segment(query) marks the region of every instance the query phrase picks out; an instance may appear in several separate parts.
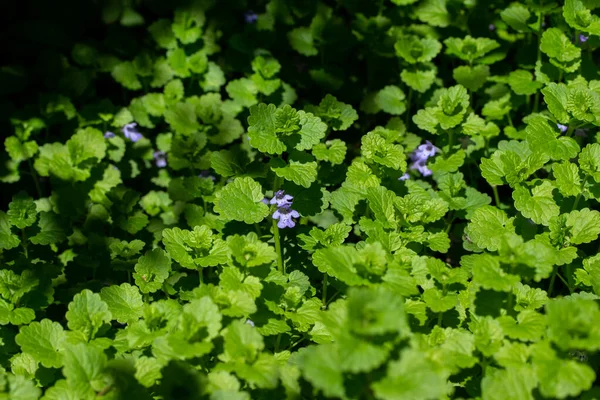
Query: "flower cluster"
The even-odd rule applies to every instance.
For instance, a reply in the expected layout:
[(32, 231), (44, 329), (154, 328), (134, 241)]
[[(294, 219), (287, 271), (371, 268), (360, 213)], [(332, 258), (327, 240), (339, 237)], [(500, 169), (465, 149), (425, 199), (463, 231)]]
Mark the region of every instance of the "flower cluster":
[(274, 196), (269, 203), (277, 206), (277, 210), (273, 214), (273, 219), (278, 220), (277, 226), (281, 229), (288, 227), (292, 229), (295, 225), (293, 218), (300, 218), (298, 211), (292, 209), (293, 196), (287, 194), (282, 190), (278, 190), (280, 191), (275, 192)]
[[(409, 169), (416, 170), (424, 176), (428, 176), (432, 175), (432, 171), (428, 168), (426, 164), (428, 159), (441, 151), (440, 149), (433, 145), (430, 141), (425, 141), (427, 143), (419, 145), (417, 149), (413, 152), (411, 156), (412, 164)], [(409, 175), (406, 173), (398, 179), (400, 180), (405, 180), (409, 179)]]

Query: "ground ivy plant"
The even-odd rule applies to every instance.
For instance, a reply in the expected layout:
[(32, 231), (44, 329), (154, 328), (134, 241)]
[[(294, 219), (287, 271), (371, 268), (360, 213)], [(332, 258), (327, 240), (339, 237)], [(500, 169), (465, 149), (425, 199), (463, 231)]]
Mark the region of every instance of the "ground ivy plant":
[(5, 49), (12, 61), (2, 66), (4, 148), (0, 163), (0, 398), (13, 400), (150, 399), (346, 399), (415, 400), (458, 399), (511, 400), (599, 398), (600, 338), (600, 85), (596, 51), (600, 44), (600, 2), (593, 0), (496, 0), (285, 1), (279, 0), (217, 2), (212, 0), (166, 2), (116, 0), (36, 6), (47, 13), (6, 12), (24, 22), (13, 27), (15, 42)]

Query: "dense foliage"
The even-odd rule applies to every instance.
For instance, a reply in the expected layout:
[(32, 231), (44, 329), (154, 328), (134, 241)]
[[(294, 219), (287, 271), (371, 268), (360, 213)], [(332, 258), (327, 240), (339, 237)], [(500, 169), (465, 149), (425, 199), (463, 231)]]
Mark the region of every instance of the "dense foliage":
[(12, 45), (5, 48), (11, 59), (0, 71), (6, 123), (0, 162), (1, 197), (5, 199), (0, 216), (0, 398), (17, 400), (146, 399), (464, 399), (503, 400), (599, 398), (600, 336), (600, 211), (600, 86), (595, 49), (600, 45), (600, 0), (494, 0), (387, 0), (151, 1), (109, 0), (97, 2), (38, 2), (30, 16), (14, 4)]

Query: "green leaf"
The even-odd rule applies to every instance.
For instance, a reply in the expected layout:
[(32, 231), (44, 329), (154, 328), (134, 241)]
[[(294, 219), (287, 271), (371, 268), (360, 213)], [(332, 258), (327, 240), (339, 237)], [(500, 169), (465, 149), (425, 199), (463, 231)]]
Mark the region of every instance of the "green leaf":
[(279, 159), (284, 166), (276, 167), (280, 163), (272, 163), (271, 170), (278, 176), (306, 188), (310, 187), (317, 177), (317, 163), (313, 161), (304, 163), (292, 160), (286, 165), (283, 161)]
[(70, 330), (82, 332), (87, 341), (93, 339), (103, 325), (111, 322), (112, 316), (106, 303), (101, 298), (99, 294), (96, 294), (86, 289), (74, 296), (72, 301), (68, 304), (68, 310), (66, 313), (67, 324)]
[(164, 281), (168, 278), (171, 267), (171, 260), (162, 249), (155, 248), (147, 253), (139, 259), (135, 266), (135, 272), (133, 275), (136, 284), (142, 293), (151, 293), (155, 292), (161, 288)]
[(547, 337), (553, 343), (560, 349), (566, 351), (573, 349), (596, 351), (600, 348), (600, 310), (597, 304), (594, 300), (574, 297), (564, 298), (552, 299), (546, 306), (546, 312), (548, 324)]
[(255, 84), (251, 79), (245, 78), (240, 79), (231, 81), (226, 85), (226, 90), (229, 96), (237, 103), (244, 107), (249, 107), (254, 105), (258, 102), (256, 96), (258, 93), (258, 89)]
[(532, 31), (527, 22), (530, 18), (531, 14), (528, 9), (524, 5), (517, 3), (513, 3), (508, 7), (501, 12), (500, 15), (503, 21), (507, 23), (510, 27), (520, 32), (527, 32)]
[(237, 178), (216, 193), (215, 204), (215, 211), (228, 220), (232, 220), (241, 221), (250, 224), (257, 223), (263, 220), (269, 213), (269, 207), (262, 202), (264, 195), (260, 184), (248, 177)]
[(314, 39), (313, 34), (310, 28), (306, 27), (300, 27), (294, 29), (289, 32), (287, 36), (290, 44), (293, 49), (299, 53), (305, 56), (313, 56), (318, 54), (318, 51), (314, 44)]
[(514, 218), (508, 218), (505, 212), (495, 207), (486, 205), (475, 210), (472, 214), (471, 219), (465, 230), (465, 234), (469, 240), (481, 248), (484, 248), (490, 251), (494, 251), (498, 250), (502, 242), (503, 236), (515, 233), (515, 228), (513, 222)]
[(396, 218), (394, 203), (396, 196), (393, 191), (389, 190), (382, 186), (372, 188), (367, 188), (367, 199), (369, 203), (369, 206), (377, 220), (383, 224), (384, 228), (396, 228), (398, 222)]
[(550, 346), (548, 342), (542, 342), (535, 347), (532, 357), (538, 379), (540, 383), (539, 388), (540, 392), (544, 397), (561, 399), (571, 397), (576, 397), (582, 392), (590, 389), (596, 378), (594, 370), (588, 365), (572, 360), (565, 360), (557, 357), (555, 352)]
[(468, 34), (465, 38), (454, 38), (454, 37), (444, 40), (444, 44), (447, 46), (446, 52), (451, 55), (454, 55), (465, 61), (471, 62), (486, 55), (489, 52), (499, 47), (499, 43), (492, 39), (486, 38), (474, 38)]
[(113, 285), (102, 289), (100, 295), (102, 299), (108, 306), (113, 318), (120, 323), (130, 323), (135, 321), (141, 317), (143, 305), (142, 297), (137, 287), (131, 285), (127, 283), (124, 283), (119, 286)]
[(319, 118), (310, 113), (302, 111), (298, 111), (299, 121), (301, 127), (298, 133), (300, 136), (300, 141), (296, 144), (295, 149), (300, 150), (310, 150), (315, 145), (319, 143), (321, 139), (325, 137), (327, 129), (327, 125)]
[(540, 49), (552, 59), (556, 59), (560, 64), (557, 66), (579, 59), (581, 56), (581, 49), (572, 43), (570, 39), (558, 28), (549, 28), (544, 31), (540, 44)]
[(0, 249), (8, 250), (18, 246), (20, 243), (20, 239), (16, 235), (12, 234), (11, 229), (11, 225), (8, 216), (2, 211), (0, 211)]
[(430, 37), (420, 38), (410, 35), (406, 35), (400, 37), (394, 46), (397, 55), (402, 58), (410, 64), (425, 63), (430, 61), (437, 56), (442, 47), (441, 43), (437, 40)]
[(11, 136), (6, 138), (4, 144), (7, 152), (13, 161), (18, 163), (25, 160), (32, 158), (36, 154), (38, 150), (38, 146), (37, 142), (33, 141), (22, 142), (15, 136)]
[(568, 103), (568, 91), (567, 86), (561, 83), (557, 84), (553, 82), (544, 87), (541, 91), (544, 96), (544, 100), (547, 105), (549, 110), (560, 123), (568, 123), (570, 119), (567, 109)]
[(368, 161), (374, 162), (381, 165), (398, 170), (404, 171), (406, 168), (406, 162), (403, 147), (400, 145), (386, 142), (386, 139), (374, 131), (372, 131), (365, 135), (361, 138), (361, 152), (364, 158)]
[[(546, 328), (545, 316), (533, 310), (525, 310), (518, 314), (516, 321), (511, 316), (504, 316), (497, 318), (505, 334), (512, 339), (517, 339), (523, 341), (538, 341), (542, 335), (544, 335)], [(512, 309), (507, 311), (512, 312)]]
[(580, 0), (566, 0), (563, 9), (563, 15), (567, 24), (576, 30), (596, 35), (600, 35), (600, 17), (591, 13), (589, 9), (585, 7), (584, 3)]
[(595, 181), (600, 183), (600, 144), (596, 143), (591, 143), (584, 148), (579, 155), (579, 163), (580, 167), (584, 172), (592, 177)]
[(171, 21), (168, 19), (160, 19), (149, 25), (148, 30), (152, 37), (161, 48), (167, 49), (171, 49), (177, 47), (177, 40), (171, 28)]
[(311, 112), (316, 116), (320, 118), (334, 130), (338, 131), (343, 130), (347, 130), (358, 118), (358, 114), (351, 105), (338, 101), (336, 97), (329, 94), (323, 98), (318, 107), (307, 107), (307, 111)]
[(512, 90), (518, 95), (523, 95), (528, 96), (534, 94), (542, 87), (541, 83), (533, 80), (534, 76), (531, 72), (523, 70), (517, 70), (510, 73), (508, 77), (508, 83)]
[(358, 254), (355, 248), (344, 246), (340, 246), (317, 250), (313, 255), (313, 264), (318, 268), (320, 272), (325, 273), (340, 280), (350, 286), (359, 285), (368, 282), (358, 275), (356, 268), (354, 265), (358, 260)]
[(436, 69), (431, 69), (423, 70), (419, 69), (411, 70), (407, 69), (403, 69), (400, 75), (402, 80), (407, 86), (420, 93), (425, 93), (431, 87), (435, 80), (436, 76)]
[(262, 152), (269, 154), (280, 154), (284, 152), (286, 148), (283, 142), (277, 137), (276, 130), (276, 124), (275, 117), (277, 109), (275, 105), (262, 103), (250, 107), (250, 115), (248, 118), (248, 132), (250, 144)]
[(533, 188), (531, 194), (528, 189), (522, 186), (516, 187), (512, 196), (515, 202), (515, 207), (524, 217), (532, 219), (536, 223), (548, 226), (551, 218), (559, 215), (560, 211), (559, 207), (555, 202), (552, 194), (554, 187), (550, 182), (546, 181), (540, 185)]
[(63, 364), (62, 358), (59, 352), (63, 347), (66, 336), (62, 327), (58, 322), (53, 322), (48, 319), (44, 319), (40, 322), (35, 321), (28, 325), (21, 327), (15, 338), (16, 343), (21, 347), (22, 351), (29, 354), (35, 358), (35, 360), (47, 368), (60, 368)]
[(263, 339), (260, 333), (254, 328), (244, 322), (235, 319), (222, 333), (224, 340), (224, 353), (218, 357), (224, 362), (237, 361), (247, 361), (251, 362), (255, 360), (259, 353), (264, 347)]
[(414, 9), (415, 14), (420, 21), (426, 24), (429, 24), (436, 27), (446, 27), (451, 23), (450, 15), (446, 7), (446, 0), (426, 0)]
[(406, 109), (405, 99), (405, 95), (403, 91), (397, 86), (389, 85), (377, 92), (374, 99), (376, 106), (385, 112), (394, 115), (401, 115)]
[(439, 368), (434, 362), (423, 356), (421, 352), (411, 349), (405, 349), (400, 354), (400, 359), (393, 361), (388, 364), (387, 373), (386, 377), (371, 385), (377, 397), (386, 400), (415, 399), (437, 399), (443, 396), (446, 392), (446, 381), (447, 373)]
[(322, 143), (317, 143), (312, 149), (312, 153), (318, 161), (327, 161), (334, 165), (338, 165), (344, 162), (347, 150), (345, 142), (339, 139), (335, 139)]
[(453, 70), (453, 77), (457, 83), (465, 87), (469, 90), (474, 92), (480, 89), (486, 83), (487, 79), (490, 75), (490, 71), (489, 66), (485, 65), (477, 65), (475, 66), (459, 66)]
[(325, 344), (318, 346), (310, 346), (300, 353), (298, 363), (306, 380), (322, 391), (325, 396), (332, 397), (346, 398), (344, 386), (344, 380), (340, 366), (341, 362), (341, 356), (336, 346), (332, 344)]
[(130, 90), (138, 90), (142, 88), (142, 85), (138, 77), (136, 72), (136, 68), (133, 62), (127, 61), (115, 65), (112, 69), (111, 74), (115, 81), (119, 83), (124, 87)]
[(484, 377), (481, 382), (482, 400), (504, 400), (508, 399), (521, 400), (533, 400), (532, 390), (537, 386), (537, 379), (532, 368), (526, 365), (520, 365), (519, 367), (504, 369), (487, 369)]
[(552, 171), (555, 179), (554, 183), (559, 191), (565, 196), (575, 196), (579, 194), (581, 190), (580, 188), (581, 182), (579, 174), (579, 169), (576, 164), (565, 161), (565, 162), (553, 164)]
[(25, 228), (34, 224), (37, 219), (37, 211), (36, 206), (32, 198), (28, 196), (23, 192), (22, 192), (15, 196), (14, 196), (8, 207), (9, 209), (6, 214), (8, 218), (8, 222), (18, 228), (21, 229)]
[(196, 117), (194, 104), (179, 102), (169, 107), (164, 114), (165, 120), (175, 132), (185, 135), (189, 135), (195, 133), (200, 127)]
[(511, 292), (514, 285), (520, 281), (520, 277), (516, 275), (506, 273), (501, 267), (498, 257), (493, 256), (489, 254), (482, 254), (480, 255), (474, 255), (464, 256), (461, 260), (461, 265), (472, 265), (473, 282), (479, 284), (485, 289), (490, 289), (496, 291)]
[(102, 349), (92, 345), (81, 343), (74, 345), (66, 346), (63, 352), (64, 357), (64, 366), (62, 371), (70, 388), (81, 398), (86, 398), (95, 397), (97, 390), (101, 390), (104, 385), (103, 373), (107, 359)]
[(600, 212), (586, 208), (572, 211), (567, 215), (566, 224), (571, 230), (570, 243), (575, 245), (595, 241), (600, 233)]

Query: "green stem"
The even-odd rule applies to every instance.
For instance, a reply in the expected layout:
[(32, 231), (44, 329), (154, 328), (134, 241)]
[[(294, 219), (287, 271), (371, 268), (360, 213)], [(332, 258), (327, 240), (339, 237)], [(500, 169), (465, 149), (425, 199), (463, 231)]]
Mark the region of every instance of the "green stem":
[(263, 237), (262, 236), (262, 231), (259, 224), (257, 223), (254, 224), (255, 230), (259, 238)]
[(510, 126), (513, 127), (514, 127), (512, 120), (510, 116), (510, 112), (509, 111), (506, 115), (508, 121)]
[(507, 313), (510, 315), (512, 315), (514, 311), (514, 298), (515, 298), (514, 294), (511, 288), (511, 290), (508, 297), (507, 304)]
[[(537, 35), (538, 35), (537, 58), (537, 62), (541, 62), (542, 54), (541, 49), (542, 27), (542, 23), (544, 15), (542, 11), (539, 16), (538, 30)], [(537, 90), (535, 94), (534, 100), (533, 111), (535, 113), (539, 112), (538, 111), (539, 106), (540, 90)], [(543, 3), (543, 1), (540, 2)]]
[(583, 193), (584, 188), (589, 175), (586, 175), (584, 178), (580, 187), (580, 189), (579, 193), (576, 198), (572, 207), (571, 211), (573, 211), (576, 209), (579, 202)]
[(323, 308), (325, 308), (327, 303), (326, 301), (327, 297), (328, 280), (328, 276), (326, 272), (324, 275), (324, 277), (322, 283), (322, 298)]
[(558, 266), (555, 265), (553, 269), (553, 271), (549, 285), (548, 292), (547, 290), (548, 296), (549, 297), (551, 297), (553, 290), (556, 277), (558, 273)]
[(43, 198), (42, 192), (37, 175), (33, 166), (31, 159), (28, 158), (27, 160), (34, 184), (39, 197), (39, 198)]
[(501, 204), (500, 201), (498, 192), (497, 187), (496, 185), (491, 185), (492, 187), (493, 192), (494, 196), (495, 204), (496, 202), (496, 207), (500, 207)]
[(200, 286), (203, 286), (204, 282), (203, 272), (203, 268), (202, 268), (198, 270), (199, 274), (199, 282)]
[(452, 130), (449, 131), (448, 146), (448, 152), (449, 154), (452, 150), (452, 148), (454, 140), (454, 131)]
[(22, 228), (21, 233), (22, 239), (21, 244), (23, 248), (25, 255), (26, 258), (28, 258), (28, 254), (27, 239), (24, 228), (23, 230)]
[[(272, 219), (272, 226), (275, 245), (277, 256), (277, 263), (278, 269), (281, 273), (285, 274), (285, 267), (283, 258), (281, 245), (280, 234), (279, 229), (277, 225), (277, 220)], [(278, 191), (281, 184), (281, 179), (277, 175), (274, 180), (273, 191), (274, 193)]]

